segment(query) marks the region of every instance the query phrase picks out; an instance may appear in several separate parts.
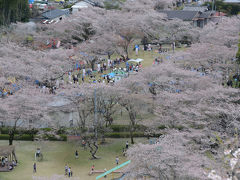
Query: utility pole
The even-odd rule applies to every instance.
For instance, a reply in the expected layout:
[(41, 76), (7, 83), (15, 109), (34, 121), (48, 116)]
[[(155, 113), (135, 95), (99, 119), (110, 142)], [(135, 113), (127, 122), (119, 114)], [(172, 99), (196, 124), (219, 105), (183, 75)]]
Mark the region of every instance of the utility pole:
[(97, 104), (96, 100), (97, 102), (96, 93), (96, 89), (94, 89), (94, 130), (96, 140), (97, 138), (97, 128), (98, 124), (97, 119)]

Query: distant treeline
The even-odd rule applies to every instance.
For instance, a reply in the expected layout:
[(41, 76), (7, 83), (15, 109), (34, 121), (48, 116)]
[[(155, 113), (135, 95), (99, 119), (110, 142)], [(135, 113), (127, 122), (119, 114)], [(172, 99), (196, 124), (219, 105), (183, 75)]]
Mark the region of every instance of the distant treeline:
[[(215, 0), (215, 5), (214, 9), (216, 8), (217, 11), (220, 11), (226, 13), (228, 15), (237, 15), (240, 11), (240, 5), (237, 3), (226, 3), (222, 0)], [(212, 2), (207, 2), (203, 5), (207, 5), (209, 8), (210, 10), (212, 7)]]
[(29, 19), (30, 15), (30, 11), (28, 3), (28, 0), (0, 0), (0, 25), (7, 25), (13, 22), (21, 21), (22, 22), (27, 22)]

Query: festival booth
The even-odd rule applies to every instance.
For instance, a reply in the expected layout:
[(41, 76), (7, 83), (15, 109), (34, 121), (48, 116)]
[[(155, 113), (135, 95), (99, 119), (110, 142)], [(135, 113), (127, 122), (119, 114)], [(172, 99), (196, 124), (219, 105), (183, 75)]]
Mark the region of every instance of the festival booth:
[(136, 59), (131, 59), (127, 61), (129, 62), (139, 63), (145, 60), (138, 58)]
[(13, 161), (16, 163), (17, 163), (17, 158), (15, 152), (15, 146), (11, 145), (12, 146), (0, 146), (0, 172), (6, 172), (10, 171), (10, 166), (14, 166)]

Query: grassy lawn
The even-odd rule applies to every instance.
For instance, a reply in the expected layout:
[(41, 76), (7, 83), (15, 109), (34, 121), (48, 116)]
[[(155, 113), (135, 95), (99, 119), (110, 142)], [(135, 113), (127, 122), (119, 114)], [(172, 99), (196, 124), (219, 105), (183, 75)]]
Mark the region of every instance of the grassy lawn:
[[(16, 154), (18, 158), (19, 163), (17, 167), (11, 172), (0, 172), (0, 180), (32, 180), (34, 176), (41, 177), (45, 177), (49, 178), (55, 175), (64, 175), (64, 167), (67, 162), (71, 168), (73, 172), (73, 177), (74, 177), (80, 180), (93, 180), (100, 174), (89, 176), (88, 174), (92, 165), (94, 164), (96, 170), (102, 170), (105, 168), (108, 170), (115, 167), (115, 159), (118, 155), (121, 163), (126, 162), (127, 158), (122, 156), (122, 148), (124, 147), (127, 140), (130, 142), (130, 139), (107, 139), (107, 145), (101, 145), (97, 154), (97, 156), (102, 158), (95, 160), (90, 160), (90, 154), (88, 150), (85, 150), (81, 147), (75, 143), (65, 142), (47, 142), (49, 141), (41, 142), (13, 141), (16, 147)], [(37, 147), (40, 147), (44, 157), (44, 160), (41, 162), (37, 162), (37, 173), (33, 174), (34, 153)], [(147, 142), (147, 140), (142, 138), (137, 138), (135, 142)], [(79, 159), (75, 159), (75, 150), (78, 150), (79, 154)], [(0, 141), (0, 145), (7, 145), (9, 141)], [(105, 179), (111, 179), (112, 175), (110, 175)], [(117, 175), (113, 176), (117, 178)]]
[[(152, 51), (144, 51), (141, 49), (138, 53), (138, 55), (136, 55), (135, 51), (129, 49), (129, 58), (131, 59), (135, 59), (140, 58), (145, 60), (141, 62), (143, 63), (142, 64), (143, 68), (152, 66), (153, 62), (156, 57), (162, 57), (164, 59), (167, 54), (171, 54), (173, 52), (171, 51), (167, 53), (159, 54), (157, 49), (155, 49)], [(109, 68), (108, 70), (103, 73), (103, 74), (95, 72), (94, 75), (97, 77), (95, 78), (96, 80), (100, 79), (100, 77), (101, 75), (110, 73), (111, 71)], [(113, 60), (117, 58), (120, 58), (120, 56), (116, 54), (115, 54), (111, 56), (112, 61)], [(116, 66), (116, 67), (120, 67), (124, 68), (125, 67), (125, 63), (121, 63), (121, 64)], [(85, 78), (85, 82), (89, 82), (89, 80), (93, 81), (87, 76)], [(64, 77), (64, 81), (67, 82), (68, 80), (68, 75), (65, 75)], [(167, 46), (163, 46), (163, 48), (170, 48), (170, 47), (166, 45)], [(78, 73), (77, 69), (73, 74), (77, 74)], [(176, 50), (182, 50), (182, 48), (176, 48)], [(79, 77), (79, 82), (82, 83), (81, 77), (80, 79)], [(107, 57), (106, 58), (107, 60)], [(82, 74), (82, 71), (81, 72)]]

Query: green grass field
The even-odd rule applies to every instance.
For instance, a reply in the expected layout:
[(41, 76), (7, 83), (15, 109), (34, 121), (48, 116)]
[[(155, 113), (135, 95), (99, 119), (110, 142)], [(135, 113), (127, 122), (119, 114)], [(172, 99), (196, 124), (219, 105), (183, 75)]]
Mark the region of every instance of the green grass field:
[[(32, 180), (33, 176), (49, 178), (55, 175), (64, 175), (64, 167), (66, 163), (70, 166), (73, 172), (73, 177), (74, 177), (80, 180), (93, 180), (100, 174), (89, 176), (88, 174), (90, 170), (92, 165), (94, 164), (96, 170), (104, 170), (105, 167), (108, 170), (116, 166), (115, 161), (116, 156), (119, 156), (120, 163), (126, 162), (127, 158), (122, 156), (122, 148), (124, 147), (127, 140), (130, 142), (130, 139), (107, 139), (107, 144), (100, 146), (97, 156), (102, 158), (95, 160), (90, 160), (90, 154), (88, 150), (85, 150), (76, 143), (64, 142), (36, 142), (18, 141), (14, 141), (14, 145), (16, 146), (16, 153), (19, 163), (17, 167), (11, 172), (0, 172), (0, 180)], [(40, 147), (44, 157), (44, 160), (41, 162), (37, 162), (37, 173), (33, 173), (34, 154), (37, 147)], [(147, 142), (147, 140), (142, 138), (137, 138), (135, 142)], [(79, 159), (75, 159), (75, 154), (74, 154), (77, 149), (79, 153)], [(8, 141), (0, 141), (0, 145), (8, 145)], [(111, 179), (113, 175), (109, 175), (106, 179)], [(113, 176), (117, 178), (117, 175)]]
[[(145, 60), (141, 62), (143, 63), (142, 64), (143, 68), (152, 66), (154, 59), (158, 57), (162, 57), (164, 60), (166, 54), (170, 54), (173, 52), (171, 51), (167, 53), (159, 54), (157, 50), (155, 49), (152, 51), (146, 51), (140, 50), (138, 53), (138, 55), (136, 55), (135, 51), (129, 49), (129, 58), (131, 59), (135, 59), (140, 58)], [(110, 69), (106, 71), (103, 74), (95, 72), (94, 75), (97, 76), (93, 79), (99, 80), (97, 79), (101, 79), (101, 75), (110, 73), (111, 71)], [(111, 58), (112, 60), (121, 57), (117, 54), (115, 54), (111, 56)], [(125, 67), (125, 63), (121, 63), (121, 64), (116, 66), (116, 67), (120, 67), (124, 68)], [(85, 78), (85, 82), (88, 82), (93, 80), (86, 76)], [(68, 80), (68, 75), (65, 75), (64, 77), (64, 81), (67, 82)], [(176, 51), (182, 50), (185, 48), (176, 48)], [(170, 47), (166, 45), (167, 46), (163, 46), (163, 48), (170, 48)], [(79, 82), (82, 83), (81, 77), (80, 79), (79, 77)], [(77, 71), (76, 71), (72, 74), (76, 74), (79, 72)], [(106, 56), (105, 58), (107, 58)]]

